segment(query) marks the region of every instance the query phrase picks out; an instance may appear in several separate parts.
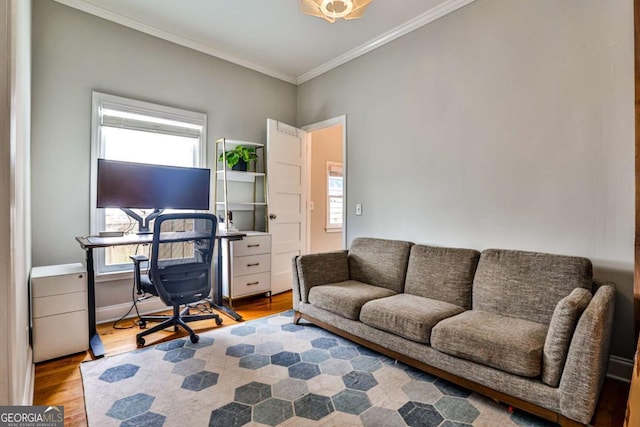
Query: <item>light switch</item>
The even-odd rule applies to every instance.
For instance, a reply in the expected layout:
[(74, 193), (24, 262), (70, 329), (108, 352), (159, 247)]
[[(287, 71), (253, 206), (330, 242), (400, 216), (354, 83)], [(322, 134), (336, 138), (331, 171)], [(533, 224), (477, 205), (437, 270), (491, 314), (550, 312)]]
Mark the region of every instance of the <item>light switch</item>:
[(309, 201), (309, 211), (313, 211), (315, 208), (315, 206), (314, 201)]
[(362, 214), (362, 204), (358, 203), (359, 204), (356, 204), (355, 212), (357, 216), (361, 216)]

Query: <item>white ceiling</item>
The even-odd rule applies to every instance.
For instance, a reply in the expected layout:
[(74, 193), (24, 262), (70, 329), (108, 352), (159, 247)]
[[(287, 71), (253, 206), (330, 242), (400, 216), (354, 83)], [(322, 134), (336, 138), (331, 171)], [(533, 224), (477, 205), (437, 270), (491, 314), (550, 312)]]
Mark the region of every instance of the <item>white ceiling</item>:
[(302, 83), (474, 1), (470, 0), (372, 0), (362, 19), (347, 21), (341, 20), (331, 24), (319, 18), (305, 15), (299, 11), (298, 0), (55, 0), (61, 3), (150, 34), (247, 67), (295, 84)]

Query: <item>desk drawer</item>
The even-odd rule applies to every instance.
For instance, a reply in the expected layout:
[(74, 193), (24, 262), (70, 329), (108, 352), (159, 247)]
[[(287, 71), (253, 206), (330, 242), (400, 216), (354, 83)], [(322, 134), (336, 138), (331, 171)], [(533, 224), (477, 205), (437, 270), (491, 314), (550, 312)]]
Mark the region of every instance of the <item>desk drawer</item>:
[(243, 276), (249, 274), (261, 273), (270, 271), (270, 264), (271, 258), (270, 254), (262, 254), (260, 255), (255, 255), (239, 257), (234, 257), (233, 262), (233, 276)]
[(40, 318), (35, 318), (33, 322), (33, 342), (34, 362), (38, 362), (83, 351), (89, 349), (88, 328), (88, 313), (86, 309), (77, 311)]
[(43, 297), (87, 291), (87, 274), (84, 272), (69, 274), (44, 277), (35, 277), (31, 279), (32, 293), (33, 298)]
[(245, 295), (262, 292), (268, 292), (270, 289), (270, 272), (269, 272), (247, 275), (240, 277), (234, 277), (231, 297), (236, 298)]
[(71, 312), (75, 311), (86, 310), (88, 305), (87, 292), (76, 292), (66, 294), (56, 295), (38, 298), (33, 298), (33, 318), (38, 318)]
[(258, 235), (256, 236), (245, 236), (242, 240), (232, 241), (234, 257), (250, 255), (270, 253), (271, 251), (271, 235)]

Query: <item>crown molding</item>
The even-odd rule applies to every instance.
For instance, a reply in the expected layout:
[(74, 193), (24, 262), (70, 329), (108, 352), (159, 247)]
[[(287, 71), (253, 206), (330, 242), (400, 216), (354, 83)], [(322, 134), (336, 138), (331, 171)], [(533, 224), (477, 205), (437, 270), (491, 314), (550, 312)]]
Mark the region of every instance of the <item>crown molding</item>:
[(476, 0), (448, 0), (439, 5), (370, 41), (343, 54), (323, 64), (308, 72), (297, 77), (296, 82), (299, 85), (304, 83), (356, 58), (380, 47), (421, 27), (434, 21), (467, 5)]
[(171, 42), (224, 60), (281, 80), (290, 83), (300, 85), (337, 67), (384, 45), (471, 3), (476, 0), (448, 0), (420, 15), (389, 31), (321, 65), (306, 73), (296, 77), (267, 68), (219, 50), (207, 45), (124, 16), (97, 6), (84, 0), (55, 0), (56, 2), (122, 25)]
[(82, 11), (142, 32), (171, 42), (224, 60), (284, 81), (289, 83), (296, 84), (298, 80), (293, 76), (286, 74), (261, 66), (221, 51), (210, 46), (164, 30), (155, 27), (102, 8), (82, 0), (55, 0), (56, 2)]

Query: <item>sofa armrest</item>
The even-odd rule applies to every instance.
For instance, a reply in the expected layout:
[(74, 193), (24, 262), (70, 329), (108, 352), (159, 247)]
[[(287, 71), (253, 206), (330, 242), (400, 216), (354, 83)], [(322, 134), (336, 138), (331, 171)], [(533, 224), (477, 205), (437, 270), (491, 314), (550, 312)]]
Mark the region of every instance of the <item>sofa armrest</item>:
[(294, 257), (293, 262), (293, 287), (294, 309), (296, 309), (299, 302), (308, 302), (308, 298), (309, 290), (314, 286), (339, 282), (349, 280), (348, 260), (347, 257), (348, 252), (345, 250), (341, 251), (337, 251), (305, 255)]
[(301, 256), (297, 255), (292, 257), (292, 304), (295, 311), (299, 311), (300, 295), (300, 288), (297, 267), (297, 259)]
[(602, 385), (606, 374), (614, 312), (616, 293), (614, 283), (607, 282), (600, 284), (594, 283), (594, 294), (589, 304), (578, 321), (569, 349), (565, 366), (560, 382), (560, 412), (572, 419), (585, 424), (589, 423), (594, 412)]

